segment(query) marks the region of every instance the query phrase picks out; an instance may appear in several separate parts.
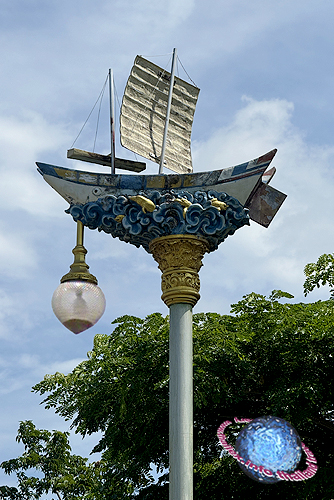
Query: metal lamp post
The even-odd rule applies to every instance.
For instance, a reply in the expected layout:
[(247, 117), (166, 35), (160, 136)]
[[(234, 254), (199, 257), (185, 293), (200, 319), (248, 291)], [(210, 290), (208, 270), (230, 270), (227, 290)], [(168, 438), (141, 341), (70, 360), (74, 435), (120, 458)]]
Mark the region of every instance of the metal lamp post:
[[(162, 179), (168, 181), (168, 176), (156, 176), (155, 180), (146, 175), (145, 181), (151, 185), (151, 190), (135, 194), (130, 182), (135, 186), (138, 182), (138, 176), (127, 176), (127, 188), (117, 188), (112, 195), (105, 196), (95, 201), (81, 202), (79, 190), (77, 196), (79, 203), (73, 202), (74, 187), (70, 184), (71, 196), (70, 206), (67, 211), (80, 225), (101, 230), (138, 247), (142, 246), (146, 251), (152, 254), (162, 272), (161, 286), (162, 290), (162, 299), (169, 308), (170, 319), (169, 372), (170, 376), (169, 389), (169, 455), (170, 459), (169, 494), (170, 500), (193, 500), (193, 371), (192, 336), (192, 309), (199, 299), (200, 282), (198, 273), (201, 267), (204, 254), (216, 250), (219, 244), (241, 227), (249, 223), (249, 213), (235, 197), (212, 190), (208, 193), (199, 189), (194, 193), (183, 190), (178, 193), (171, 189), (161, 189)], [(45, 179), (67, 200), (66, 185), (59, 178), (60, 167), (57, 168), (57, 179), (50, 176), (50, 166), (42, 167), (39, 163), (39, 168)], [(79, 240), (81, 268), (88, 266), (82, 261), (84, 252)], [(70, 273), (67, 277), (71, 279), (81, 277)], [(114, 176), (110, 182), (116, 183), (116, 178), (121, 176)]]
[[(38, 169), (45, 179), (70, 205), (67, 211), (78, 224), (78, 242), (74, 250), (75, 260), (54, 296), (53, 303), (56, 316), (76, 334), (93, 325), (104, 310), (104, 299), (98, 290), (96, 278), (88, 273), (83, 244), (83, 226), (102, 231), (145, 250), (153, 256), (162, 272), (162, 299), (169, 308), (170, 322), (169, 447), (170, 464), (169, 487), (169, 500), (193, 500), (193, 394), (192, 309), (199, 299), (200, 282), (198, 273), (205, 253), (215, 251), (219, 244), (238, 229), (249, 223), (250, 218), (267, 227), (287, 196), (267, 185), (276, 171), (267, 169), (277, 150), (243, 164), (221, 170), (192, 173), (190, 146), (191, 127), (199, 89), (174, 76), (177, 52), (174, 48), (171, 74), (137, 55), (122, 101), (121, 128), (122, 145), (144, 157), (160, 163), (159, 175), (131, 175), (115, 174), (114, 167), (140, 172), (146, 164), (115, 158), (113, 109), (111, 109), (111, 155), (106, 156), (75, 149), (68, 150), (68, 157), (111, 166), (111, 174), (77, 171), (37, 162)], [(89, 315), (94, 294), (100, 298), (96, 316)], [(163, 175), (164, 166), (178, 173), (171, 175)], [(113, 95), (112, 76), (110, 72), (110, 95)]]
[(202, 264), (202, 259), (205, 252), (209, 251), (209, 246), (204, 238), (190, 235), (173, 235), (155, 239), (150, 244), (150, 249), (162, 272), (162, 299), (169, 308), (170, 318), (169, 357), (169, 451), (170, 463), (169, 476), (170, 486), (169, 499), (191, 500), (193, 496), (193, 350), (192, 327), (192, 308), (197, 302), (199, 298), (199, 279), (198, 272)]

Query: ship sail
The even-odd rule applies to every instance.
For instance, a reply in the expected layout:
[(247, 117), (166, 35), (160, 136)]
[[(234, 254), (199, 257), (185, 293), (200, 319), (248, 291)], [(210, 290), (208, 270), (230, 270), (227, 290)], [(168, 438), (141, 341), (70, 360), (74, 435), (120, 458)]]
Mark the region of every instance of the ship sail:
[[(121, 107), (120, 128), (121, 144), (128, 149), (159, 164), (163, 140), (169, 90), (170, 73), (140, 56), (137, 56), (126, 86)], [(190, 146), (192, 123), (199, 92), (198, 88), (175, 76), (166, 147), (164, 166), (178, 173), (188, 173), (193, 171)]]

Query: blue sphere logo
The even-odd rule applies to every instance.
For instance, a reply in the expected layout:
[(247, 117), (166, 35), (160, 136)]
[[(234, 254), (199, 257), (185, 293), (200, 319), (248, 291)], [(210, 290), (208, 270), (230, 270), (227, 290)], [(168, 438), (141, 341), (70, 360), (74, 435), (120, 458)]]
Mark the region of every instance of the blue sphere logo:
[[(255, 419), (243, 428), (240, 432), (236, 440), (235, 449), (240, 456), (244, 458), (245, 464), (249, 460), (252, 464), (256, 464), (275, 473), (278, 471), (283, 471), (289, 473), (295, 470), (302, 456), (302, 444), (299, 435), (289, 422), (277, 417), (269, 416), (263, 416)], [(275, 483), (281, 480), (275, 476), (269, 477), (263, 475), (253, 467), (251, 468), (238, 461), (240, 467), (248, 476), (257, 481), (265, 483)]]
[[(313, 477), (317, 470), (317, 461), (314, 455), (306, 445), (302, 443), (298, 434), (290, 423), (278, 417), (270, 416), (263, 416), (255, 419), (241, 418), (234, 417), (235, 424), (248, 424), (243, 427), (237, 437), (235, 449), (228, 442), (223, 430), (233, 423), (229, 421), (223, 422), (218, 429), (217, 434), (220, 442), (226, 451), (238, 461), (240, 467), (247, 476), (259, 482), (268, 484), (280, 481), (302, 481)], [(296, 469), (303, 451), (306, 455), (306, 469), (302, 471)]]

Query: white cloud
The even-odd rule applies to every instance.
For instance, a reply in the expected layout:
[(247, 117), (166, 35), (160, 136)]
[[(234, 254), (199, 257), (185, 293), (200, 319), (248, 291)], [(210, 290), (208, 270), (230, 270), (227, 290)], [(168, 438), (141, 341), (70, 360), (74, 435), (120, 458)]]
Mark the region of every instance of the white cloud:
[(170, 21), (172, 21), (174, 26), (186, 20), (194, 10), (195, 6), (195, 0), (181, 0), (183, 1), (175, 0), (169, 0), (168, 5), (168, 12)]
[(57, 216), (65, 204), (58, 196), (50, 192), (49, 187), (43, 182), (36, 169), (35, 161), (60, 148), (65, 151), (66, 137), (65, 131), (62, 127), (49, 124), (40, 114), (26, 111), (20, 116), (8, 116), (4, 115), (0, 117), (0, 173), (1, 177), (0, 190), (0, 207), (4, 210), (23, 210), (31, 214), (40, 215)]
[[(250, 160), (277, 146), (278, 152), (272, 164), (277, 167), (277, 173), (271, 184), (286, 193), (288, 197), (268, 229), (262, 228), (253, 222), (250, 228), (243, 228), (221, 245), (218, 252), (221, 257), (221, 269), (217, 268), (218, 256), (209, 255), (206, 259), (207, 273), (217, 307), (221, 309), (221, 303), (215, 299), (214, 289), (220, 289), (224, 295), (228, 295), (228, 291), (240, 294), (252, 292), (266, 293), (275, 288), (281, 288), (295, 294), (298, 299), (302, 300), (303, 269), (306, 263), (316, 260), (320, 254), (333, 251), (334, 238), (330, 230), (332, 222), (332, 194), (334, 190), (334, 177), (332, 171), (332, 163), (334, 159), (334, 148), (307, 144), (304, 133), (293, 126), (293, 104), (279, 99), (259, 101), (247, 98), (243, 107), (236, 113), (235, 118), (229, 126), (219, 130), (205, 143), (196, 142), (194, 155), (195, 165), (204, 165), (211, 170)], [(213, 268), (210, 262), (211, 258), (216, 263)], [(327, 290), (323, 290), (324, 299), (328, 294)]]
[[(196, 120), (195, 139), (215, 131), (206, 142), (199, 140), (194, 145), (195, 170), (223, 168), (258, 156), (275, 147), (279, 149), (273, 164), (279, 169), (271, 184), (289, 196), (268, 230), (254, 224), (238, 231), (221, 245), (218, 251), (206, 256), (201, 273), (201, 299), (195, 310), (228, 312), (230, 304), (250, 292), (266, 293), (276, 287), (296, 294), (296, 300), (302, 300), (303, 266), (323, 253), (333, 251), (332, 221), (333, 165), (333, 145), (315, 145), (315, 137), (333, 142), (329, 132), (333, 127), (332, 66), (328, 64), (333, 50), (331, 31), (333, 3), (308, 0), (222, 0), (165, 0), (112, 0), (34, 1), (31, 5), (22, 0), (5, 0), (0, 35), (1, 58), (0, 103), (0, 255), (1, 263), (0, 306), (0, 334), (1, 340), (0, 377), (2, 393), (0, 456), (6, 458), (17, 456), (15, 436), (19, 419), (32, 418), (40, 428), (62, 428), (63, 421), (38, 405), (39, 397), (30, 394), (30, 387), (47, 373), (70, 370), (91, 347), (94, 333), (110, 333), (112, 319), (122, 314), (135, 314), (142, 317), (154, 311), (169, 312), (160, 299), (160, 272), (152, 258), (144, 251), (95, 232), (86, 231), (87, 261), (107, 296), (107, 312), (96, 326), (78, 337), (67, 332), (54, 316), (50, 305), (51, 295), (73, 260), (71, 250), (75, 243), (75, 227), (70, 217), (62, 212), (68, 204), (47, 185), (36, 171), (35, 161), (44, 161), (64, 166), (66, 151), (86, 118), (102, 86), (109, 67), (114, 69), (119, 97), (137, 53), (150, 56), (168, 53), (175, 47), (190, 75), (202, 87)], [(328, 297), (328, 290), (322, 289), (311, 294), (309, 300)], [(168, 62), (168, 56), (151, 59), (162, 67)], [(245, 98), (237, 112), (237, 101), (243, 93), (258, 99)], [(72, 168), (86, 169), (81, 165), (73, 163)], [(216, 129), (229, 121), (228, 127)]]
[(60, 361), (56, 361), (46, 364), (39, 355), (38, 355), (27, 352), (8, 360), (0, 356), (0, 394), (9, 394), (24, 388), (29, 389), (37, 381), (42, 380), (45, 374), (53, 374), (57, 372), (66, 374), (72, 371), (85, 358), (74, 358)]
[(31, 271), (35, 269), (37, 264), (36, 259), (36, 253), (31, 241), (29, 241), (29, 236), (25, 235), (25, 237), (15, 231), (11, 230), (8, 228), (1, 228), (2, 224), (0, 222), (0, 259), (2, 271), (2, 275), (5, 275), (11, 278), (24, 278), (29, 276)]
[(22, 369), (26, 370), (29, 375), (33, 375), (35, 377), (42, 377), (46, 374), (52, 374), (58, 372), (66, 374), (73, 370), (78, 364), (84, 360), (84, 358), (75, 358), (67, 360), (57, 361), (47, 364), (44, 363), (42, 359), (38, 355), (29, 353), (21, 354), (17, 360), (17, 365)]
[(237, 112), (231, 124), (224, 128), (216, 130), (210, 139), (204, 143), (195, 140), (193, 147), (194, 169), (199, 170), (214, 170), (240, 163), (259, 156), (283, 143), (291, 142), (293, 148), (301, 141), (300, 132), (295, 131), (291, 122), (291, 117), (293, 110), (293, 104), (283, 100), (276, 99), (260, 101), (244, 96), (241, 100), (247, 104)]

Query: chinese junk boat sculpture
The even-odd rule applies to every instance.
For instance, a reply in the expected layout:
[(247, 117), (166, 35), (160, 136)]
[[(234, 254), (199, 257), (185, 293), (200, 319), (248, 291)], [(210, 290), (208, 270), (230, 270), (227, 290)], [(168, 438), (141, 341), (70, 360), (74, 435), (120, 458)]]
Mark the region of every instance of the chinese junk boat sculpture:
[[(170, 73), (140, 56), (136, 57), (123, 97), (120, 121), (121, 142), (123, 146), (144, 157), (160, 164), (159, 175), (115, 174), (115, 168), (140, 172), (146, 168), (146, 163), (115, 158), (113, 140), (110, 155), (101, 155), (76, 149), (68, 150), (68, 157), (112, 167), (112, 173), (95, 173), (64, 168), (38, 162), (38, 170), (46, 181), (71, 205), (68, 211), (73, 217), (92, 229), (97, 228), (138, 246), (142, 245), (149, 252), (149, 241), (159, 236), (184, 233), (203, 234), (210, 239), (210, 250), (214, 250), (227, 235), (243, 225), (249, 223), (249, 218), (264, 226), (268, 226), (287, 196), (268, 185), (275, 172), (275, 168), (267, 170), (276, 153), (276, 149), (258, 158), (236, 166), (218, 170), (193, 173), (190, 142), (192, 123), (199, 91), (197, 87), (174, 76), (175, 49)], [(161, 173), (164, 167), (176, 173), (170, 174)], [(111, 136), (114, 137), (113, 119), (111, 111)]]

